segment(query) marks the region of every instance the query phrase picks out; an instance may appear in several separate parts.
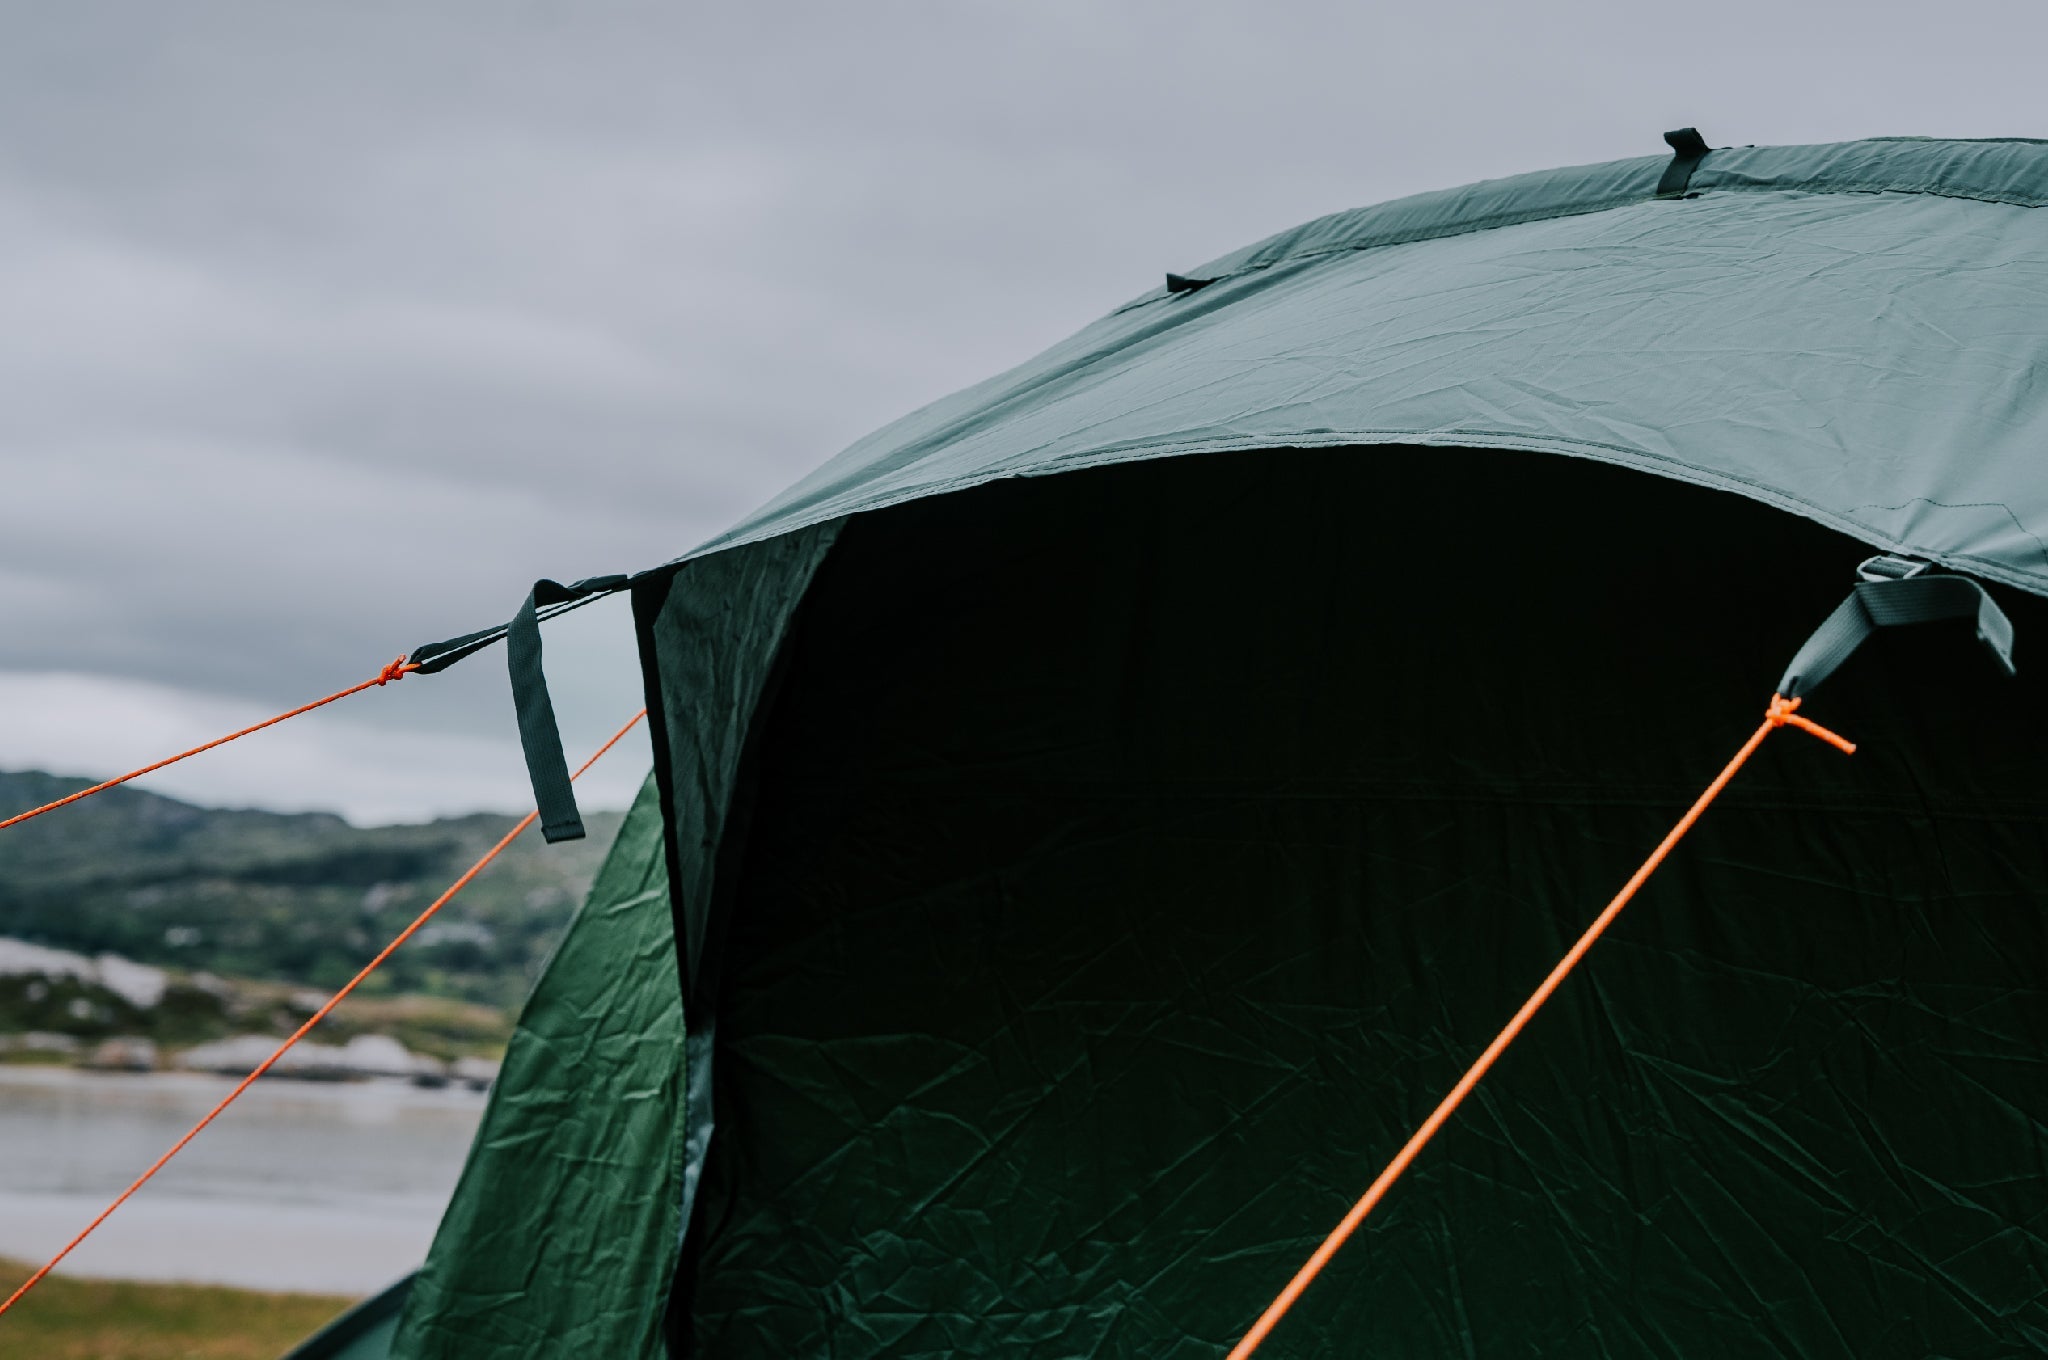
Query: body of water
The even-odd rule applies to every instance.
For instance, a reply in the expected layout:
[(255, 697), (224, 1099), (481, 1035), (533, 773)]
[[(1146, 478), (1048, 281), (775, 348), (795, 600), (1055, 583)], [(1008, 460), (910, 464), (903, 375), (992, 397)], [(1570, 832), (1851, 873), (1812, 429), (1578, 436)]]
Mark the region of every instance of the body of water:
[[(259, 1081), (66, 1260), (63, 1269), (78, 1275), (213, 1282), (256, 1288), (367, 1294), (412, 1269), (423, 1259), (483, 1109), (484, 1096), (463, 1089), (426, 1090), (403, 1084)], [(52, 1255), (231, 1088), (232, 1080), (191, 1074), (128, 1075), (0, 1066), (0, 1254), (39, 1263)]]

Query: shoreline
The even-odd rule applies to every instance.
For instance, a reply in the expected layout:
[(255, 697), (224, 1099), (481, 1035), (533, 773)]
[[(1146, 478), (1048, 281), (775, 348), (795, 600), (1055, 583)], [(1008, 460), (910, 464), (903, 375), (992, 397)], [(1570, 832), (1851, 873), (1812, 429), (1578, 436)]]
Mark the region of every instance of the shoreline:
[[(427, 1089), (400, 1079), (354, 1082), (273, 1082), (261, 1080), (66, 1260), (79, 1277), (197, 1284), (321, 1294), (371, 1294), (417, 1265), (425, 1255), (464, 1160), (487, 1097), (461, 1087)], [(37, 1066), (0, 1068), (0, 1257), (45, 1261), (105, 1206), (234, 1084), (230, 1078), (190, 1072), (110, 1073)]]

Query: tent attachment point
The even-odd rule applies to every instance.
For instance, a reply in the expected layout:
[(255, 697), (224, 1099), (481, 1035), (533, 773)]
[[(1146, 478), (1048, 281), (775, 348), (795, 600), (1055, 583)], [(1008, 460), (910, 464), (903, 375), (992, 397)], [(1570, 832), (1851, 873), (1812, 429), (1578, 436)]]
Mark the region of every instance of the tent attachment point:
[(2017, 674), (2012, 657), (2014, 630), (2009, 618), (1979, 582), (1961, 575), (1930, 574), (1931, 564), (1893, 555), (1878, 555), (1858, 564), (1858, 580), (1848, 597), (1823, 622), (1801, 647), (1778, 684), (1778, 694), (1794, 699), (1819, 687), (1876, 629), (1949, 619), (1975, 619), (1977, 639), (1986, 646), (2007, 676)]
[(1665, 132), (1664, 140), (1675, 154), (1660, 177), (1654, 196), (1660, 200), (1689, 198), (1688, 188), (1695, 170), (1711, 149), (1697, 129), (1688, 127)]
[(1216, 281), (1214, 278), (1196, 278), (1184, 276), (1169, 272), (1166, 276), (1166, 287), (1169, 294), (1176, 294), (1196, 291)]
[(1933, 564), (1925, 561), (1888, 554), (1880, 554), (1860, 562), (1856, 570), (1859, 579), (1865, 581), (1900, 580), (1921, 576), (1930, 570)]
[(536, 800), (544, 840), (550, 844), (583, 838), (586, 834), (575, 799), (543, 666), (543, 653), (539, 621), (552, 606), (557, 610), (624, 588), (628, 582), (624, 576), (607, 576), (564, 585), (548, 579), (538, 580), (503, 634), (507, 643), (509, 672), (522, 748)]

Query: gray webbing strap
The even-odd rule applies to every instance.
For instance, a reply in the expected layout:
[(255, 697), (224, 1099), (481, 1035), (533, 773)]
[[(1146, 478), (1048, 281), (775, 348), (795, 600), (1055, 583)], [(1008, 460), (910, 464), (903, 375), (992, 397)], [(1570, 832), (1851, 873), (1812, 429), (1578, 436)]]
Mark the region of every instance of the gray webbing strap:
[(1977, 635), (2008, 675), (2016, 673), (2012, 659), (2013, 629), (2009, 619), (1979, 583), (1964, 576), (1926, 574), (1926, 565), (1888, 556), (1868, 560), (1860, 570), (1864, 577), (1799, 650), (1779, 683), (1778, 693), (1789, 699), (1812, 692), (1878, 628), (1962, 618), (1974, 618)]

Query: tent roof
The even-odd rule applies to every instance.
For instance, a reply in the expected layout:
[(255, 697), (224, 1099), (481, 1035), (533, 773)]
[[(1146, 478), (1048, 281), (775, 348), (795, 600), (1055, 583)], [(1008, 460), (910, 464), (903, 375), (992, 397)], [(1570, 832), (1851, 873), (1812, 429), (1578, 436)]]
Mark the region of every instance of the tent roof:
[[(1867, 542), (2048, 594), (2048, 253), (2048, 142), (1881, 139), (1834, 145), (1713, 150), (1696, 168), (1685, 199), (1654, 198), (1665, 156), (1516, 176), (1323, 217), (1193, 270), (1204, 287), (1146, 293), (1020, 367), (934, 403), (868, 436), (691, 557), (867, 510), (1002, 479), (1189, 453), (1285, 447), (1412, 445), (1516, 449), (1587, 457), (1740, 493), (1832, 526)], [(1359, 506), (1361, 528), (1398, 507)]]

